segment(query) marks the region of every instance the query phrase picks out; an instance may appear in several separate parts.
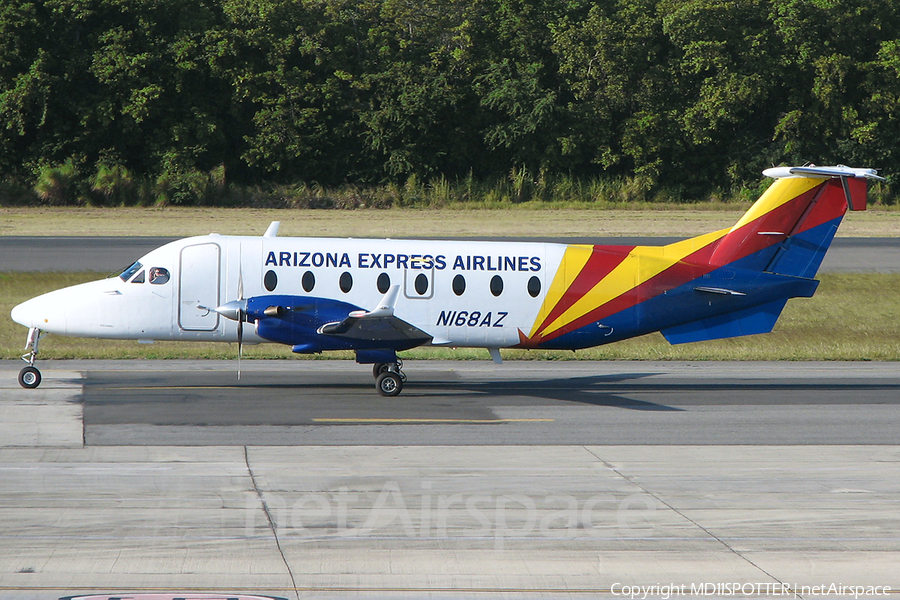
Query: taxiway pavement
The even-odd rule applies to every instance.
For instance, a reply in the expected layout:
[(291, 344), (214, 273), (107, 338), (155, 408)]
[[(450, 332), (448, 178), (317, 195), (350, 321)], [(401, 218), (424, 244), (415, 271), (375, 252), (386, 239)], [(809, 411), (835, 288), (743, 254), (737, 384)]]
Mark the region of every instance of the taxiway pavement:
[[(14, 381), (18, 363), (0, 363), (0, 598), (28, 600), (102, 591), (253, 592), (287, 597), (456, 598), (619, 597), (632, 586), (657, 586), (647, 597), (663, 597), (665, 585), (717, 598), (714, 585), (746, 584), (742, 597), (817, 597), (803, 586), (900, 586), (900, 446), (898, 440), (897, 365), (877, 363), (517, 363), (409, 363), (410, 382), (403, 396), (389, 400), (376, 396), (366, 369), (351, 363), (283, 361), (248, 364), (238, 390), (230, 362), (43, 362), (44, 384), (38, 390), (22, 390)], [(850, 588), (829, 598), (853, 597)]]
[(221, 445), (223, 439), (238, 445), (427, 445), (716, 444), (889, 444), (897, 442), (900, 422), (900, 367), (891, 363), (744, 363), (698, 362), (694, 363), (513, 361), (498, 366), (489, 361), (408, 361), (403, 369), (410, 378), (399, 397), (387, 398), (376, 395), (370, 367), (347, 361), (245, 361), (241, 380), (237, 380), (235, 361), (154, 361), (60, 366), (80, 369), (85, 440), (88, 445)]
[[(21, 271), (86, 271), (107, 273), (119, 272), (146, 253), (175, 239), (164, 237), (44, 237), (0, 236), (0, 272)], [(836, 238), (825, 257), (820, 272), (863, 272), (900, 273), (900, 237), (894, 238)], [(649, 238), (574, 238), (556, 239), (540, 238), (516, 239), (516, 241), (635, 245), (660, 245), (677, 241), (682, 238)], [(490, 238), (496, 241), (510, 241), (510, 238)]]

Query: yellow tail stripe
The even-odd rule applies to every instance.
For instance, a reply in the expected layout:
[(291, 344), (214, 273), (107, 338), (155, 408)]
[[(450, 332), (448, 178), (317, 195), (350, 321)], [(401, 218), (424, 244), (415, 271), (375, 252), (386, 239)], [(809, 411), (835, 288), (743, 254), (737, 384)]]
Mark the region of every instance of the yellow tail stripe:
[(778, 179), (774, 182), (730, 230), (735, 231), (799, 196), (822, 184), (824, 179), (791, 177)]
[(566, 248), (560, 265), (556, 273), (535, 321), (529, 337), (533, 337), (540, 326), (560, 300), (591, 257), (593, 250), (593, 246), (587, 245), (571, 245)]
[[(661, 247), (643, 246), (636, 247), (629, 256), (588, 292), (542, 331), (542, 335), (548, 335), (580, 318), (599, 307), (647, 281), (698, 250), (719, 239), (729, 232), (729, 228)], [(536, 323), (542, 323), (541, 318)]]

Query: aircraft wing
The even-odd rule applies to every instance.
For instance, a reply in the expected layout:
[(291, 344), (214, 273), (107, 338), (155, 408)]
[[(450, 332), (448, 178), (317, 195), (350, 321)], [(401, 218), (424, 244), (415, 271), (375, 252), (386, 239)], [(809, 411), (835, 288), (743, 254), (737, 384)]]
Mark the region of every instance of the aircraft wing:
[(431, 340), (432, 336), (418, 328), (394, 316), (374, 317), (359, 317), (349, 316), (343, 321), (324, 325), (317, 330), (322, 334), (340, 336), (352, 339), (392, 341), (407, 340), (421, 340), (425, 343)]
[(394, 315), (394, 308), (399, 292), (399, 285), (393, 285), (380, 301), (377, 308), (371, 311), (354, 311), (341, 321), (324, 324), (317, 330), (320, 334), (336, 336), (352, 339), (375, 341), (388, 341), (415, 340), (425, 344), (433, 339), (431, 335)]

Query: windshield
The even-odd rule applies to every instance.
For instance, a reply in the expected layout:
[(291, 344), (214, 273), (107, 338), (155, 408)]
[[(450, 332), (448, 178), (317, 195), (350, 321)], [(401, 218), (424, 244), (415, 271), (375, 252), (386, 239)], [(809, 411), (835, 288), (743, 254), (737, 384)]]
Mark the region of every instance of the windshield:
[(123, 281), (128, 281), (136, 272), (142, 268), (142, 264), (136, 261), (130, 266), (122, 272), (119, 276)]

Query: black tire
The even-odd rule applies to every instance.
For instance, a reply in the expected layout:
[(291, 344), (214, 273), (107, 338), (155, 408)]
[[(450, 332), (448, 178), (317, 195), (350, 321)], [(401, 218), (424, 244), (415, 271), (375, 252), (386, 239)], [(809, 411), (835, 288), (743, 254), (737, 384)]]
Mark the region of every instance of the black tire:
[(373, 366), (373, 376), (377, 379), (379, 375), (387, 371), (389, 365), (386, 363), (375, 363)]
[(32, 366), (23, 368), (19, 373), (18, 378), (19, 383), (23, 388), (32, 389), (36, 388), (40, 385), (42, 378), (40, 371), (36, 368)]
[(403, 386), (402, 380), (398, 374), (393, 372), (384, 372), (377, 377), (376, 384), (376, 388), (379, 394), (383, 396), (392, 397), (399, 395)]

